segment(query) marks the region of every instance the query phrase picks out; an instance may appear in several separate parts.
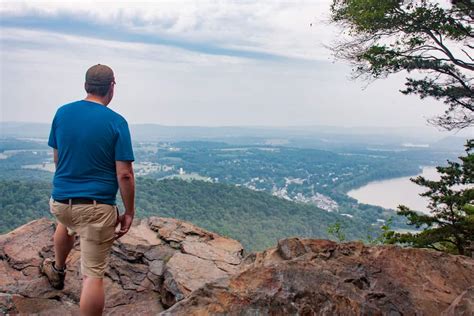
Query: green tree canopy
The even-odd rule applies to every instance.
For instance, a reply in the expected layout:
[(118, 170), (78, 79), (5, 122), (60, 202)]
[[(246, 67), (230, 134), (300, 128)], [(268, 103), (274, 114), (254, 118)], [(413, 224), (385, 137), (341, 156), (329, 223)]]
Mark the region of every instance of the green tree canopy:
[(417, 213), (405, 206), (400, 206), (398, 214), (408, 217), (409, 224), (424, 228), (421, 233), (398, 233), (392, 232), (388, 239), (389, 243), (403, 243), (418, 247), (431, 248), (463, 255), (472, 255), (474, 240), (474, 140), (467, 141), (466, 150), (467, 155), (460, 157), (461, 162), (449, 162), (447, 167), (436, 167), (441, 176), (439, 181), (429, 180), (421, 176), (411, 180), (420, 185), (427, 188), (426, 192), (422, 194), (430, 199), (429, 207), (431, 215)]
[(474, 21), (474, 2), (470, 0), (462, 0), (447, 2), (443, 5), (436, 1), (420, 0), (403, 1), (399, 0), (333, 0), (331, 8), (331, 21), (342, 26), (345, 32), (341, 39), (332, 46), (336, 58), (349, 61), (353, 66), (353, 74), (355, 78), (376, 79), (404, 71), (412, 74), (406, 80), (405, 87), (401, 92), (405, 94), (416, 94), (422, 98), (429, 97), (444, 101), (448, 107), (443, 115), (430, 119), (431, 123), (449, 130), (465, 128), (474, 125), (474, 88), (473, 84), (474, 58), (474, 35), (472, 26)]

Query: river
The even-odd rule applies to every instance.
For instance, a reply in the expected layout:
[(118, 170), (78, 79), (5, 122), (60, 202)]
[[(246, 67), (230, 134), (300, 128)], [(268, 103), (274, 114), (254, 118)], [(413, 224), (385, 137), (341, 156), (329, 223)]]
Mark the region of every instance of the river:
[[(403, 177), (380, 181), (371, 182), (364, 186), (347, 192), (349, 196), (355, 199), (360, 203), (375, 205), (390, 209), (396, 209), (398, 205), (402, 204), (407, 206), (414, 210), (420, 211), (425, 213), (429, 213), (429, 209), (427, 208), (428, 202), (427, 198), (419, 196), (419, 194), (425, 192), (426, 188), (417, 185), (409, 180), (416, 175), (409, 177)], [(435, 167), (423, 167), (421, 175), (431, 180), (438, 180), (439, 176)]]

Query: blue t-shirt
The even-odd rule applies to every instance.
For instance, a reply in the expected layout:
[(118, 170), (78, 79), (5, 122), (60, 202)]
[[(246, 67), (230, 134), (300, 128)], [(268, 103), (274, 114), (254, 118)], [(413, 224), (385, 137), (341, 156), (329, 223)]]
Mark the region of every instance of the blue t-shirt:
[(56, 171), (54, 176), (52, 197), (56, 200), (60, 200), (72, 198), (83, 198), (94, 199), (109, 204), (115, 204), (118, 188), (115, 161), (134, 161), (134, 157), (129, 129), (127, 122), (122, 116), (105, 106), (94, 102), (82, 100), (61, 106), (54, 117), (49, 138), (48, 145), (58, 150), (58, 161)]

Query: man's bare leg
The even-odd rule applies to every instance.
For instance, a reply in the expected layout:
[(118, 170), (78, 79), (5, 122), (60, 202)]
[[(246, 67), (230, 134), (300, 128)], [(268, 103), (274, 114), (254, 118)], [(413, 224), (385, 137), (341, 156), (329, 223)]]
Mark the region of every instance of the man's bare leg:
[(83, 284), (81, 296), (80, 301), (80, 314), (84, 316), (91, 316), (102, 315), (104, 307), (105, 301), (105, 297), (103, 283), (103, 279), (84, 276), (83, 280)]
[(65, 262), (68, 256), (74, 245), (75, 240), (75, 236), (69, 236), (67, 232), (67, 228), (62, 224), (58, 222), (54, 236), (55, 260), (55, 267), (58, 269), (63, 269), (65, 266)]

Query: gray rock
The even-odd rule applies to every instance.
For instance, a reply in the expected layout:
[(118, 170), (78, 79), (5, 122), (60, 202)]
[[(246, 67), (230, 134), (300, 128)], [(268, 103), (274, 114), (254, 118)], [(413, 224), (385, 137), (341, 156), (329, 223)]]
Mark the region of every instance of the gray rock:
[(166, 306), (170, 306), (181, 300), (187, 296), (193, 291), (207, 283), (220, 278), (228, 277), (229, 274), (218, 268), (212, 261), (206, 260), (187, 254), (176, 253), (166, 264), (164, 275), (164, 281), (162, 291), (162, 303)]
[(164, 262), (160, 260), (154, 260), (156, 261), (152, 261), (149, 265), (149, 271), (155, 275), (158, 276), (162, 276), (163, 274), (164, 266)]

